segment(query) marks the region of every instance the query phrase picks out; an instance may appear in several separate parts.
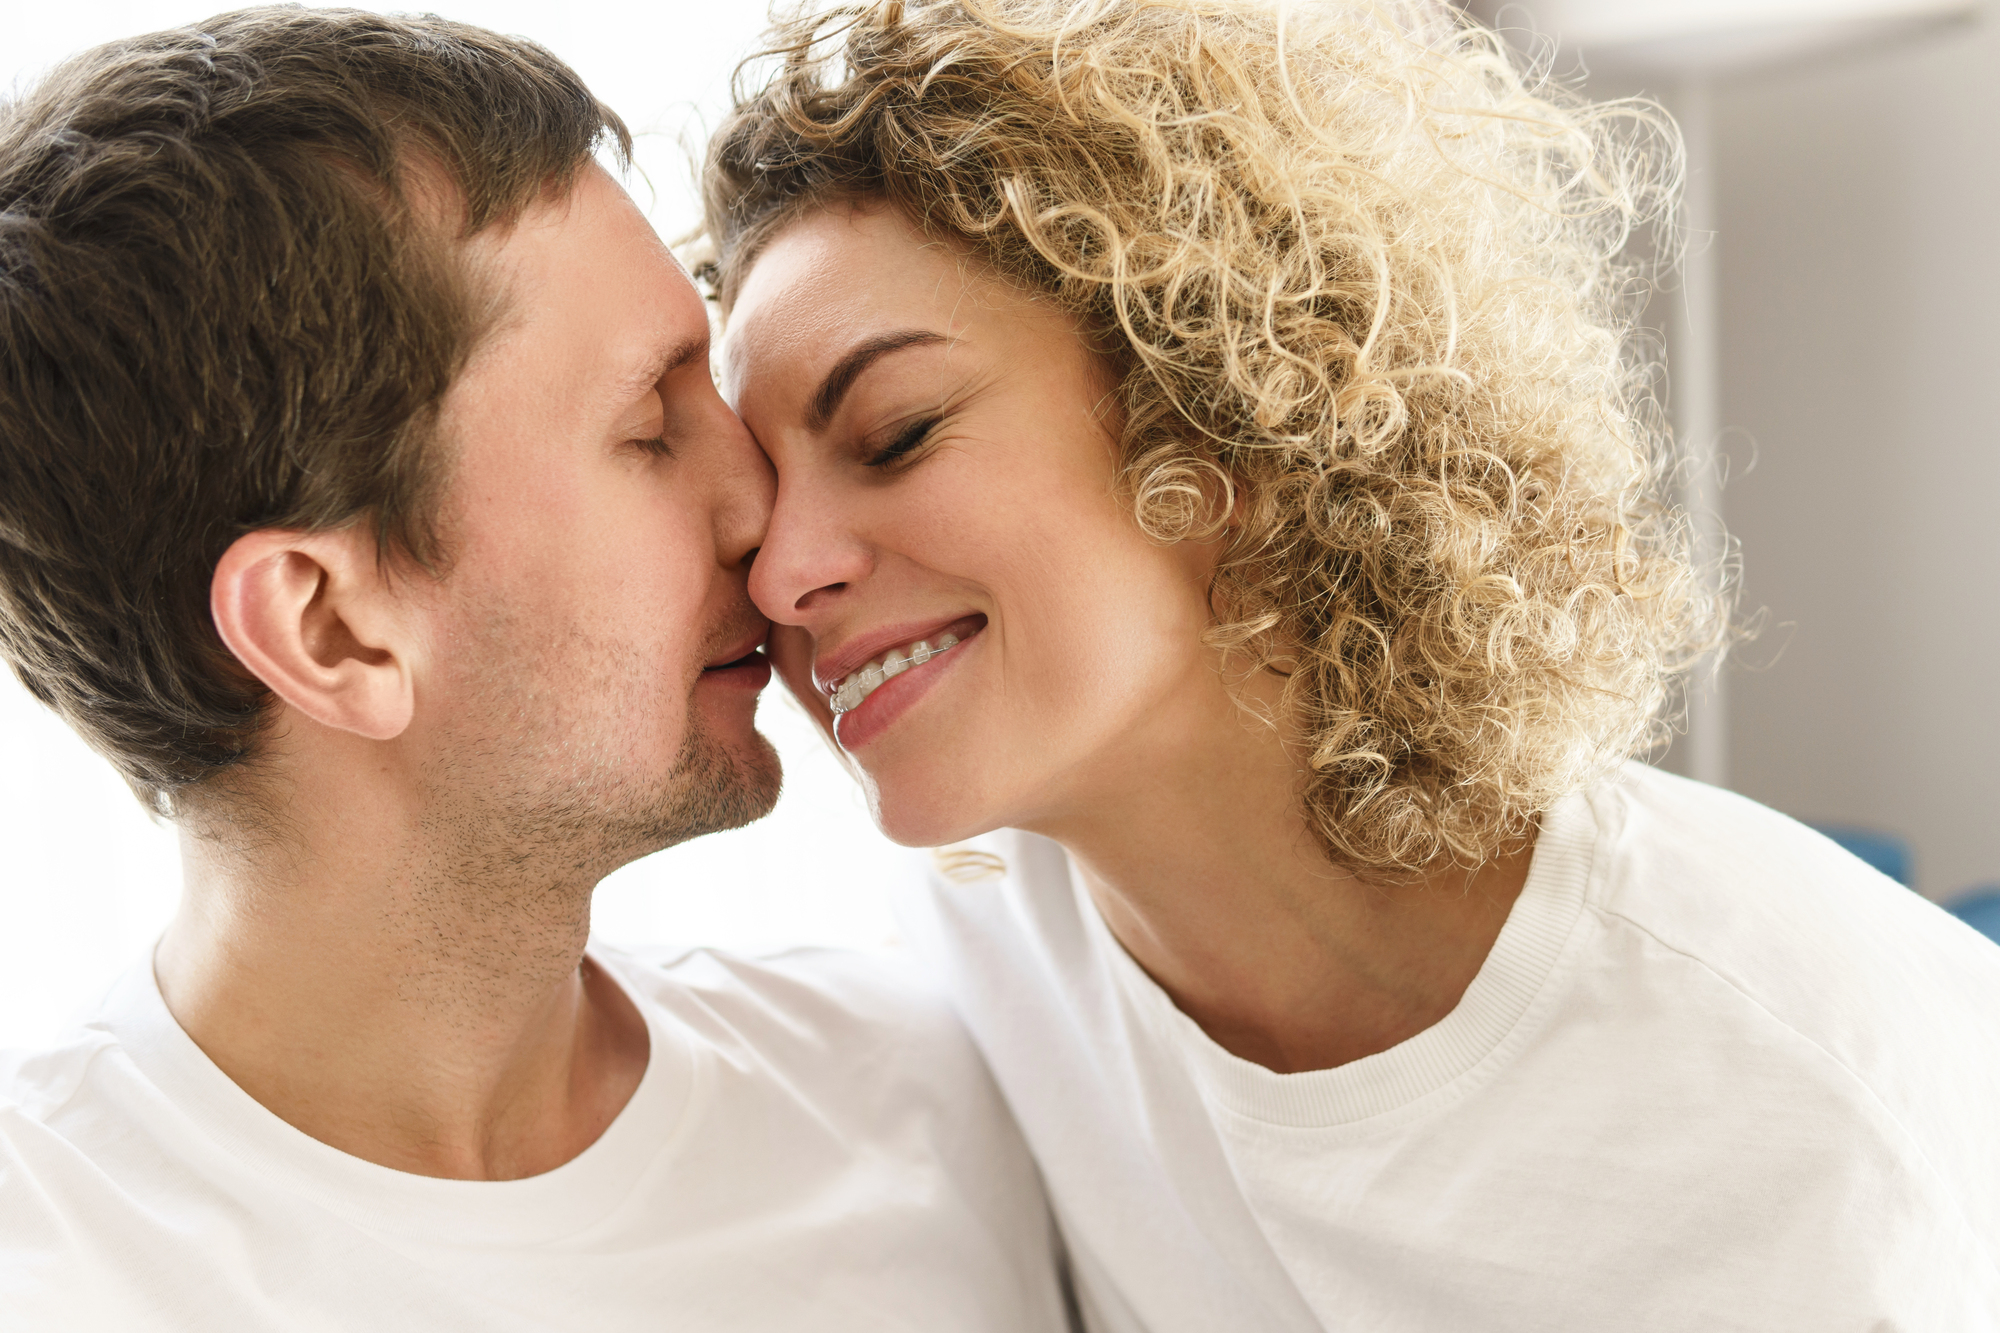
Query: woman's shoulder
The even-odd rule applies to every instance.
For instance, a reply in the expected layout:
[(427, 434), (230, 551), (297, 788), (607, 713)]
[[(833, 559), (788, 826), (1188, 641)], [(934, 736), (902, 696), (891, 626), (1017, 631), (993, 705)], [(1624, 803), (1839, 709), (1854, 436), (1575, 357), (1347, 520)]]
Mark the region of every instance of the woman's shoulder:
[[(1632, 945), (1617, 954), (1631, 970), (1651, 970), (1666, 986), (1651, 998), (1668, 1014), (1737, 1013), (1746, 1057), (1784, 1064), (1788, 1050), (1849, 1099), (1885, 1113), (1912, 1164), (1926, 1161), (1948, 1191), (1974, 1190), (1981, 1234), (2000, 1235), (2000, 1206), (1989, 1193), (2000, 1181), (2000, 1154), (1989, 1128), (2000, 1099), (2000, 947), (1805, 826), (1747, 798), (1633, 764), (1585, 796), (1597, 829), (1586, 904), (1604, 927), (1604, 939)], [(1634, 975), (1619, 984), (1644, 990), (1648, 983)], [(1726, 1033), (1709, 1032), (1705, 1040), (1729, 1044)]]
[(1789, 978), (1805, 979), (1816, 999), (1831, 971), (1856, 982), (1877, 979), (1943, 998), (1955, 992), (1992, 1014), (2000, 1000), (2000, 948), (1928, 901), (1861, 861), (1822, 834), (1747, 797), (1630, 763), (1585, 796), (1596, 836), (1587, 899), (1594, 909), (1650, 933), (1663, 944), (1740, 978), (1747, 989), (1763, 992)]

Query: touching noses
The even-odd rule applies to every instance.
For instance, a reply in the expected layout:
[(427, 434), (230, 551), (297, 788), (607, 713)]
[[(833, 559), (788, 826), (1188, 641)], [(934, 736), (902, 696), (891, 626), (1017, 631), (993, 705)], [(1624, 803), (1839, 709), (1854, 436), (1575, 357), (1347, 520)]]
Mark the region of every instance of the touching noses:
[(747, 427), (718, 395), (716, 401), (720, 464), (714, 474), (714, 526), (718, 563), (726, 570), (738, 570), (754, 560), (765, 542), (776, 491), (776, 479), (773, 467)]
[(862, 581), (873, 567), (870, 551), (844, 516), (835, 478), (815, 478), (781, 458), (778, 465), (776, 498), (763, 545), (752, 564), (749, 588), (754, 603), (775, 623), (807, 627), (836, 604), (844, 592)]

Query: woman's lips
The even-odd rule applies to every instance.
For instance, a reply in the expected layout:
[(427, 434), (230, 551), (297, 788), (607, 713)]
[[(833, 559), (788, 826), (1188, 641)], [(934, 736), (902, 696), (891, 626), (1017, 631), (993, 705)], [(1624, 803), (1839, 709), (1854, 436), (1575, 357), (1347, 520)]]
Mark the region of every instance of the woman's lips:
[[(869, 686), (855, 704), (836, 712), (833, 721), (835, 736), (844, 750), (853, 751), (875, 739), (923, 696), (946, 672), (950, 671), (975, 643), (987, 624), (985, 616), (971, 616), (955, 621), (936, 634), (937, 638), (951, 637), (957, 641), (949, 650), (933, 651), (922, 661), (908, 661), (906, 665)], [(841, 697), (838, 681), (830, 694), (837, 704)], [(852, 680), (871, 668), (865, 667), (846, 678)]]
[(828, 700), (871, 666), (880, 668), (889, 652), (898, 652), (906, 657), (914, 643), (925, 641), (934, 644), (948, 633), (961, 642), (986, 623), (986, 617), (977, 612), (948, 619), (906, 622), (882, 627), (874, 632), (849, 638), (838, 652), (817, 655), (813, 665), (812, 677), (815, 688)]
[(955, 649), (962, 640), (956, 632), (948, 629), (935, 635), (891, 648), (879, 660), (851, 673), (828, 692), (831, 711), (837, 715), (853, 710), (891, 679), (910, 669), (925, 665), (934, 657)]

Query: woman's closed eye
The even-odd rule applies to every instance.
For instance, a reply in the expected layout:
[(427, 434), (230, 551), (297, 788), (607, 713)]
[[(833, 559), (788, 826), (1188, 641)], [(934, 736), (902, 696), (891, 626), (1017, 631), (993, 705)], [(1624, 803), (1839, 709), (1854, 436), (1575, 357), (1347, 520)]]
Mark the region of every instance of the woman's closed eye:
[(895, 429), (886, 443), (875, 449), (865, 458), (864, 465), (871, 468), (891, 468), (907, 460), (924, 446), (931, 435), (941, 423), (942, 417), (927, 416), (915, 419)]

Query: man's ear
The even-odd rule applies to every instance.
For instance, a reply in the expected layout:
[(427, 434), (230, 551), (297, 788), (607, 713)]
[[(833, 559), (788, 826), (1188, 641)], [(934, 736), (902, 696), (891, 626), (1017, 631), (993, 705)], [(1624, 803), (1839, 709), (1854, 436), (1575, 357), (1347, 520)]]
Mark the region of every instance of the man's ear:
[(221, 557), (211, 583), (211, 613), (224, 644), (246, 668), (292, 708), (326, 726), (376, 740), (391, 740), (407, 729), (414, 712), (411, 642), (401, 604), (378, 558), (373, 533), (365, 523), (322, 533), (261, 529), (236, 540)]

